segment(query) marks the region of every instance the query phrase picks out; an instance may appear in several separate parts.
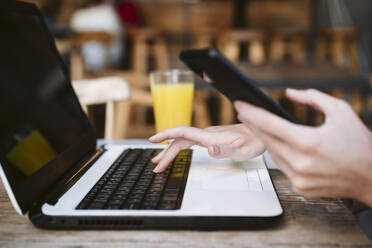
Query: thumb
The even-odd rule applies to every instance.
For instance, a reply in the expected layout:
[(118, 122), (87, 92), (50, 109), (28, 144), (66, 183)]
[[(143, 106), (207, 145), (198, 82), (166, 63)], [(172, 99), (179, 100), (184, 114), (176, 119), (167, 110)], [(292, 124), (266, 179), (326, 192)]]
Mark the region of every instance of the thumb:
[(287, 97), (291, 100), (302, 104), (310, 106), (326, 115), (330, 115), (333, 111), (332, 110), (334, 106), (338, 101), (338, 99), (317, 90), (313, 89), (303, 90), (287, 89), (286, 92)]
[(228, 157), (232, 154), (232, 149), (231, 145), (218, 145), (214, 144), (214, 145), (208, 147), (208, 151), (209, 155), (215, 158), (220, 159)]

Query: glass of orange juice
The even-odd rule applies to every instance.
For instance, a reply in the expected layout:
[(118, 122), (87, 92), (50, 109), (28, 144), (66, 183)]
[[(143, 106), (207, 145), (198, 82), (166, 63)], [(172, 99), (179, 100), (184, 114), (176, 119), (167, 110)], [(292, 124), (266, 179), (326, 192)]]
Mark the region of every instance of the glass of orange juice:
[(194, 75), (191, 71), (185, 70), (172, 70), (161, 70), (150, 72), (150, 81), (153, 100), (156, 131), (159, 132), (166, 129), (184, 125), (189, 126), (191, 125), (193, 97), (194, 93)]

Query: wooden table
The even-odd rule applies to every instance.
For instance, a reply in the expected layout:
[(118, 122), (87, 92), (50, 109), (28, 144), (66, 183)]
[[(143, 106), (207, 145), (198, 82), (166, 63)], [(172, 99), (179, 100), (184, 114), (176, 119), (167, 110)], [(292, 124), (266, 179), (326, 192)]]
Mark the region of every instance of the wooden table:
[(341, 201), (332, 199), (310, 200), (296, 194), (292, 191), (288, 180), (281, 172), (274, 170), (270, 172), (285, 212), (282, 220), (270, 229), (253, 231), (142, 231), (137, 230), (129, 231), (48, 231), (35, 228), (26, 217), (19, 216), (13, 209), (2, 185), (0, 187), (0, 247), (79, 247), (136, 247), (140, 248), (147, 247), (183, 247), (187, 248), (194, 247), (206, 248), (217, 247), (221, 248), (228, 247), (359, 247), (372, 247), (372, 243), (361, 230), (352, 214), (343, 205)]

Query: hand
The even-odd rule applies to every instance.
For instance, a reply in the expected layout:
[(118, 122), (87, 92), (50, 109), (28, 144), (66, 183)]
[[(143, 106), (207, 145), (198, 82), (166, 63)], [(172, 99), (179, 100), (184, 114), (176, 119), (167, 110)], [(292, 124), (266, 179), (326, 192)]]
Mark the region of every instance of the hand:
[(287, 98), (300, 103), (311, 106), (325, 114), (325, 121), (320, 127), (311, 127), (294, 124), (262, 109), (246, 103), (238, 102), (234, 104), (238, 113), (238, 118), (254, 132), (256, 136), (260, 137), (276, 163), (290, 179), (295, 190), (302, 195), (309, 197), (349, 197), (357, 199), (372, 207), (372, 135), (356, 115), (347, 103), (315, 90), (286, 90)]
[(235, 124), (237, 125), (219, 126), (214, 126), (204, 129), (183, 126), (165, 130), (153, 136), (149, 139), (151, 142), (158, 143), (167, 140), (173, 139), (167, 147), (160, 153), (152, 159), (153, 163), (158, 164), (154, 171), (154, 172), (158, 173), (165, 170), (170, 162), (174, 159), (181, 150), (186, 149), (194, 145), (197, 145), (208, 148), (208, 153), (215, 158), (230, 158), (236, 160), (244, 160), (249, 159), (258, 155), (264, 151), (264, 147), (262, 142), (254, 136), (252, 132), (243, 124)]

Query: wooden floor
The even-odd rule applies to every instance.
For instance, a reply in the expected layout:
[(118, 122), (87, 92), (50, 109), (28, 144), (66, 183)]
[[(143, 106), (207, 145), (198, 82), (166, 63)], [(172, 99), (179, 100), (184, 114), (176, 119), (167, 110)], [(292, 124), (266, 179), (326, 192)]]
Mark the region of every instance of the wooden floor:
[(21, 217), (13, 210), (3, 187), (0, 185), (0, 247), (36, 247), (41, 248), (46, 247), (50, 248), (65, 247), (97, 247), (101, 248), (112, 247), (136, 247), (140, 248), (149, 247), (188, 247), (212, 248), (239, 247), (372, 247), (371, 243), (359, 227), (353, 215), (337, 200), (326, 199), (318, 200), (309, 200), (295, 194), (291, 191), (289, 182), (281, 172), (271, 171), (272, 177), (285, 211), (285, 215), (278, 225), (269, 230), (253, 231), (228, 231), (210, 232), (188, 231), (47, 231), (36, 229), (29, 221), (27, 217)]

